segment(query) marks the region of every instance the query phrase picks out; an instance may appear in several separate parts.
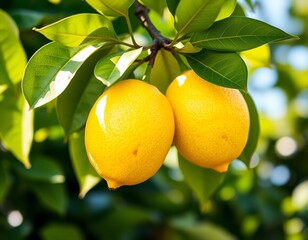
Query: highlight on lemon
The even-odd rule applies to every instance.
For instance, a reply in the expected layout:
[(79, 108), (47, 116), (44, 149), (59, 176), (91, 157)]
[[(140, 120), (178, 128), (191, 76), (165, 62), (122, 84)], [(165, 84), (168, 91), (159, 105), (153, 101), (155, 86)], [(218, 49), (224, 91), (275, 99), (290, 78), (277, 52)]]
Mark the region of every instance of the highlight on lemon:
[(165, 158), (172, 143), (174, 135), (174, 118), (172, 109), (166, 97), (154, 86), (139, 80), (130, 79), (116, 83), (104, 92), (96, 101), (90, 112), (86, 123), (85, 132), (85, 144), (89, 160), (99, 175), (105, 179), (110, 189), (115, 189), (124, 185), (134, 185), (145, 181), (154, 175), (162, 165)]
[(211, 83), (199, 77), (193, 70), (189, 70), (182, 75), (178, 76), (170, 85), (167, 90), (166, 95), (173, 109), (175, 120), (175, 132), (174, 143), (181, 155), (189, 161), (201, 167), (210, 168), (222, 173), (227, 171), (229, 164), (241, 154), (247, 142), (250, 124), (249, 111), (246, 103), (240, 91), (236, 89), (221, 87)]

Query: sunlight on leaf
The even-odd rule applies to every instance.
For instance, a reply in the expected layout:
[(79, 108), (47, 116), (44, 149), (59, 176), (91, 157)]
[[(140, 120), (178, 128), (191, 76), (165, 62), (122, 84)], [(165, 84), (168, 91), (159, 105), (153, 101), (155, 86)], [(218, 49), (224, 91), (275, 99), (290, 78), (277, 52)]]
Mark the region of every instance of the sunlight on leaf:
[(237, 4), (237, 0), (225, 0), (224, 4), (223, 4), (217, 17), (215, 20), (215, 21), (219, 21), (220, 20), (228, 17), (232, 14), (235, 9)]
[(122, 77), (126, 71), (130, 66), (138, 57), (142, 52), (143, 48), (142, 47), (140, 48), (124, 52), (116, 53), (105, 57), (100, 60), (95, 67), (95, 68), (94, 72), (96, 77), (104, 84), (109, 87), (110, 86)]
[(1, 86), (13, 83), (13, 84), (17, 83), (21, 81), (24, 69), (26, 65), (27, 59), (26, 54), (21, 43), (19, 39), (19, 32), (17, 27), (15, 23), (11, 17), (6, 13), (0, 9), (0, 86)]
[(210, 1), (212, 0), (196, 0), (192, 2), (191, 0), (181, 0), (177, 7), (175, 15), (175, 27), (178, 31), (177, 37), (190, 33), (197, 31), (202, 31), (210, 27), (214, 22), (222, 6), (224, 1), (222, 0)]
[(117, 37), (112, 24), (110, 20), (103, 16), (98, 14), (91, 14), (83, 13), (67, 17), (56, 22), (46, 26), (42, 28), (35, 28), (36, 31), (42, 34), (49, 39), (57, 42), (69, 47), (76, 47), (82, 45), (96, 44), (103, 42), (117, 41)]
[(51, 42), (38, 50), (30, 59), (27, 66), (22, 83), (22, 87), (24, 95), (28, 102), (31, 108), (36, 108), (45, 104), (51, 101), (60, 95), (66, 88), (77, 71), (88, 57), (101, 47), (103, 45), (97, 45), (74, 48), (68, 48), (55, 42)]
[(3, 143), (8, 150), (11, 151), (18, 160), (23, 163), (26, 168), (30, 168), (31, 166), (29, 156), (33, 138), (33, 122), (34, 112), (29, 110), (29, 108), (22, 95), (16, 95), (16, 93), (10, 90), (6, 90), (3, 94), (0, 103), (0, 114), (1, 118), (0, 131), (0, 137)]
[(129, 7), (133, 4), (134, 0), (86, 0), (87, 3), (91, 6), (97, 11), (102, 14), (106, 16), (112, 17), (127, 16), (128, 16), (128, 11)]
[(243, 59), (247, 65), (250, 72), (251, 72), (258, 68), (263, 67), (270, 67), (271, 65), (271, 59), (270, 48), (268, 44), (265, 44), (261, 46), (247, 51), (241, 52), (240, 54)]

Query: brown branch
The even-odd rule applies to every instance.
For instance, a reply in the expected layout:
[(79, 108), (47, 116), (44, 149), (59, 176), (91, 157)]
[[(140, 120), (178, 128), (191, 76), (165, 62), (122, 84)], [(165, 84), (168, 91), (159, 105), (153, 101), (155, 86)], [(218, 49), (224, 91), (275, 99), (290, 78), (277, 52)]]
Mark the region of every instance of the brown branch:
[(135, 12), (142, 25), (147, 31), (150, 35), (153, 41), (151, 48), (150, 47), (151, 52), (149, 56), (149, 63), (153, 68), (154, 64), (155, 58), (158, 52), (161, 48), (169, 49), (170, 51), (169, 45), (172, 41), (169, 39), (163, 36), (160, 32), (154, 25), (150, 19), (148, 13), (149, 13), (149, 9), (145, 6), (138, 2), (138, 0), (135, 0)]

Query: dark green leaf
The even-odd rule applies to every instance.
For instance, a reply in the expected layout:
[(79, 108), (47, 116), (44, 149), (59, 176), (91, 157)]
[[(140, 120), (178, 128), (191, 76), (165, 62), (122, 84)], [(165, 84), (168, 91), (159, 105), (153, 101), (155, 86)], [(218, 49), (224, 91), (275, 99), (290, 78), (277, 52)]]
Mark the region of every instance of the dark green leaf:
[(177, 61), (171, 52), (161, 49), (158, 53), (155, 59), (154, 65), (151, 71), (150, 78), (150, 83), (154, 85), (159, 88), (159, 90), (163, 93), (165, 93), (170, 83), (174, 80), (176, 76), (180, 75), (181, 71), (180, 67)]
[(19, 34), (18, 29), (16, 25), (13, 20), (7, 13), (0, 9), (0, 94), (1, 92), (1, 85), (8, 85), (12, 83), (14, 84), (21, 81), (24, 69), (26, 65), (27, 60), (25, 52), (19, 39)]
[(261, 21), (245, 17), (230, 17), (225, 19), (215, 22), (210, 28), (203, 32), (197, 32), (192, 35), (191, 40), (192, 44), (200, 47), (212, 50), (218, 51), (229, 52), (229, 51), (238, 52), (248, 50), (259, 46), (264, 44), (293, 38), (295, 37), (288, 34), (281, 30)]
[(195, 54), (187, 54), (186, 56), (189, 63), (192, 69), (202, 78), (212, 83), (225, 87), (240, 89), (246, 90), (247, 84), (247, 68), (245, 63), (237, 53), (223, 53), (211, 51), (204, 50), (200, 52)]
[(85, 238), (82, 233), (80, 227), (71, 224), (63, 223), (52, 223), (45, 226), (41, 229), (41, 232), (42, 240), (67, 240), (68, 238), (74, 240), (85, 240)]
[(19, 172), (19, 174), (28, 179), (32, 181), (42, 182), (55, 183), (63, 183), (65, 180), (64, 172), (56, 161), (56, 160), (44, 155), (34, 155), (36, 156), (31, 156), (31, 168), (29, 169), (25, 169), (22, 165), (18, 164), (14, 164), (15, 170)]
[(6, 160), (2, 159), (1, 158), (0, 165), (0, 201), (5, 198), (6, 194), (7, 193), (9, 189), (11, 184), (9, 170), (8, 162)]
[(17, 159), (24, 164), (24, 166), (28, 168), (30, 167), (29, 154), (31, 148), (33, 137), (33, 119), (34, 111), (29, 111), (29, 108), (24, 98), (21, 93), (18, 93), (8, 88), (1, 96), (0, 101), (0, 114), (1, 118), (0, 131), (0, 138), (7, 149), (12, 152)]
[(241, 160), (249, 167), (250, 165), (251, 158), (254, 153), (256, 149), (259, 138), (260, 127), (259, 124), (259, 118), (257, 109), (251, 96), (247, 93), (242, 93), (243, 97), (244, 97), (249, 110), (250, 118), (250, 127), (248, 140), (246, 145), (243, 151), (239, 157), (237, 158)]
[(66, 190), (64, 184), (56, 184), (37, 182), (32, 182), (30, 186), (33, 190), (38, 198), (46, 207), (55, 212), (62, 215), (65, 213), (67, 204), (68, 202), (68, 198)]
[(211, 26), (216, 18), (223, 4), (224, 0), (215, 0), (217, 1), (209, 0), (196, 0), (192, 2), (191, 0), (181, 0), (177, 7), (175, 15), (175, 27), (178, 31), (177, 37), (190, 33), (197, 31), (201, 31), (205, 30)]
[(213, 170), (212, 169), (202, 168), (191, 163), (185, 159), (179, 154), (178, 155), (179, 165), (182, 172), (184, 176), (185, 181), (190, 187), (196, 195), (201, 205), (201, 209), (207, 201), (219, 186), (222, 182), (224, 175)]
[(106, 54), (110, 49), (102, 49), (104, 50), (98, 51), (88, 58), (85, 62), (76, 73), (71, 82), (64, 92), (58, 97), (56, 102), (58, 119), (64, 130), (67, 136), (80, 129), (84, 126), (89, 112), (91, 108), (96, 100), (102, 93), (105, 86), (100, 82), (93, 76), (94, 72), (94, 67), (97, 61), (101, 56)]
[(13, 17), (16, 22), (16, 23), (21, 30), (29, 30), (36, 26), (40, 24), (44, 18), (48, 16), (46, 13), (41, 12), (28, 9), (15, 9), (12, 11), (10, 11), (10, 15)]
[(69, 149), (72, 162), (74, 171), (77, 178), (79, 184), (80, 190), (79, 196), (83, 198), (89, 190), (91, 190), (102, 178), (97, 174), (92, 166), (89, 161), (88, 158), (85, 147), (84, 140), (84, 131), (78, 131), (80, 132), (76, 132), (70, 136), (69, 143)]
[(167, 6), (172, 15), (174, 16), (176, 12), (176, 9), (180, 1), (181, 0), (166, 0)]
[(76, 47), (85, 44), (97, 44), (103, 42), (118, 41), (112, 24), (110, 20), (103, 16), (99, 14), (91, 14), (83, 13), (81, 14), (77, 14), (60, 20), (56, 22), (39, 29), (34, 29), (38, 32), (42, 34), (49, 39), (57, 42), (69, 47)]
[(126, 71), (130, 66), (138, 57), (141, 54), (143, 47), (136, 49), (124, 52), (117, 53), (110, 55), (108, 55), (100, 60), (95, 67), (94, 71), (95, 75), (100, 81), (107, 86), (110, 86), (122, 77)]
[(68, 48), (56, 42), (51, 42), (38, 50), (30, 59), (27, 66), (22, 83), (22, 87), (24, 95), (32, 109), (36, 108), (45, 104), (51, 101), (60, 95), (66, 88), (77, 71), (88, 57), (101, 47), (103, 45), (97, 45), (73, 48)]
[(87, 3), (91, 6), (97, 11), (102, 14), (106, 16), (115, 17), (123, 16), (127, 16), (129, 7), (133, 4), (134, 0), (86, 0)]

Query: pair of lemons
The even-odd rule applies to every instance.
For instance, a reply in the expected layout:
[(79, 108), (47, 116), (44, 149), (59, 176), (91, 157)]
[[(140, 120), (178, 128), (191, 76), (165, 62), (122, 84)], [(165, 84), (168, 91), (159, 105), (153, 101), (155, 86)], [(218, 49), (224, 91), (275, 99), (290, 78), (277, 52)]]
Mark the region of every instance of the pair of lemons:
[(245, 147), (248, 138), (249, 128), (249, 112), (245, 100), (238, 90), (218, 86), (201, 79), (194, 71), (190, 70), (175, 79), (168, 88), (165, 96), (154, 86), (139, 80), (124, 80), (112, 86), (100, 96), (90, 111), (85, 128), (85, 145), (90, 162), (98, 173), (106, 180), (109, 188), (114, 189), (124, 185), (132, 185), (140, 183), (152, 177), (162, 165), (170, 147), (173, 142), (181, 155), (191, 162), (199, 166), (213, 169), (219, 172), (226, 172), (231, 161), (237, 158)]

